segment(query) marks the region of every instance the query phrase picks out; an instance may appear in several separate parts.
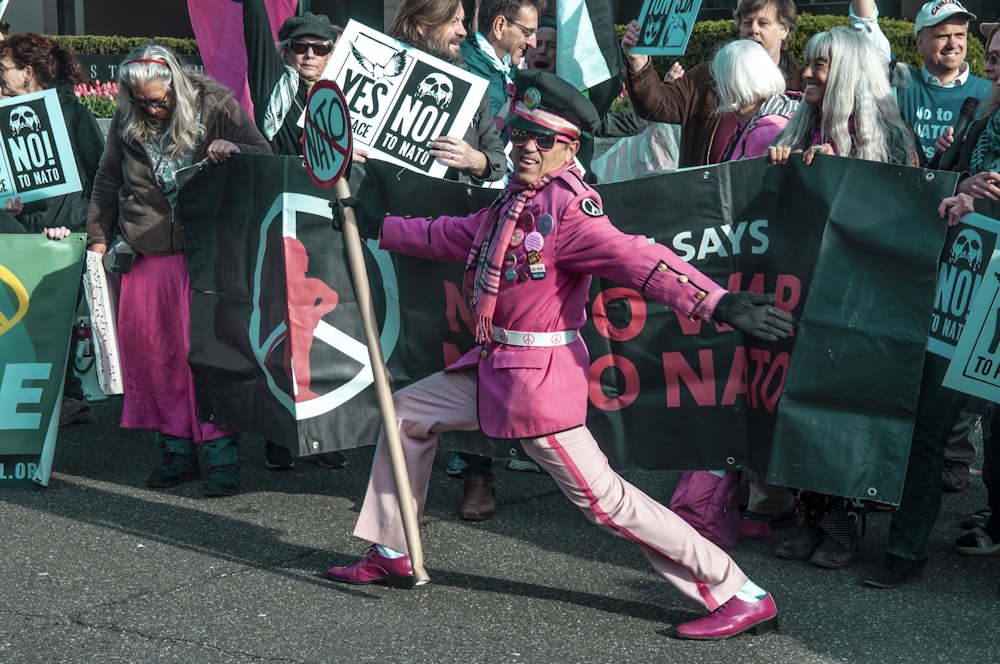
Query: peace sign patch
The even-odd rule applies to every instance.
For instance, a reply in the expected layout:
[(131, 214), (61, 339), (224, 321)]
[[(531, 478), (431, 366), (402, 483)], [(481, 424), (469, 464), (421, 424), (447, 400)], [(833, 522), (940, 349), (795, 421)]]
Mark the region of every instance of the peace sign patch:
[(589, 216), (594, 217), (598, 217), (603, 215), (603, 212), (601, 208), (595, 200), (590, 198), (585, 198), (580, 202), (580, 207), (583, 212)]

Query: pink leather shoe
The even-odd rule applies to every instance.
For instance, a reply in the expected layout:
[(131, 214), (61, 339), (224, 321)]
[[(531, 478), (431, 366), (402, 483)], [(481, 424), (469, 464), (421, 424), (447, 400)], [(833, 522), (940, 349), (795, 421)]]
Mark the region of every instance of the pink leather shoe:
[(675, 631), (678, 637), (689, 639), (706, 640), (716, 640), (728, 638), (748, 631), (757, 634), (778, 629), (775, 604), (770, 594), (757, 602), (746, 602), (734, 597), (706, 616), (678, 626)]
[(349, 566), (333, 567), (327, 569), (326, 574), (329, 579), (339, 582), (353, 584), (362, 584), (379, 583), (394, 587), (408, 589), (418, 585), (415, 581), (409, 556), (405, 555), (399, 558), (387, 558), (378, 552), (376, 545), (372, 545), (368, 552), (359, 562)]

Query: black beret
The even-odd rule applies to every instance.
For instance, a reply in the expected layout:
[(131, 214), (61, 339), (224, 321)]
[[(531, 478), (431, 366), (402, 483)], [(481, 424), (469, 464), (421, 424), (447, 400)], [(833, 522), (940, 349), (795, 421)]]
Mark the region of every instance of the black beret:
[(592, 102), (572, 85), (555, 74), (534, 70), (516, 70), (515, 81), (515, 92), (508, 121), (509, 125), (528, 130), (541, 130), (553, 133), (575, 134), (581, 131), (590, 132), (596, 128), (600, 120), (598, 113)]
[(278, 39), (282, 42), (302, 36), (311, 35), (332, 41), (336, 41), (337, 35), (334, 27), (325, 15), (317, 15), (307, 11), (304, 15), (289, 17), (282, 25), (278, 33)]

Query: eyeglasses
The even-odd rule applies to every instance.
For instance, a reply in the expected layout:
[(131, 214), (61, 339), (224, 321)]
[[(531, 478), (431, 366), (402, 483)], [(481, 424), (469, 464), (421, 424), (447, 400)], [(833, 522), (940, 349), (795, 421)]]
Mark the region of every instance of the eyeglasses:
[(328, 55), (332, 51), (333, 47), (332, 42), (316, 42), (294, 41), (290, 43), (290, 47), (295, 54), (300, 55), (305, 55), (310, 48), (311, 48), (316, 56), (321, 57)]
[(1000, 59), (1000, 53), (994, 52), (992, 51), (985, 54), (985, 63), (991, 65), (996, 65)]
[(509, 130), (509, 137), (513, 145), (520, 147), (526, 144), (529, 139), (533, 139), (536, 146), (539, 151), (549, 151), (555, 146), (556, 142), (571, 143), (573, 140), (566, 136), (560, 134), (540, 133), (528, 131), (522, 129), (511, 127)]
[(537, 33), (537, 29), (532, 30), (521, 24), (507, 17), (507, 21), (515, 26), (521, 30), (525, 38), (525, 39), (529, 39)]
[(167, 107), (169, 103), (167, 97), (152, 100), (133, 98), (135, 97), (129, 97), (129, 103), (139, 108), (144, 109), (148, 108), (157, 109), (163, 109)]

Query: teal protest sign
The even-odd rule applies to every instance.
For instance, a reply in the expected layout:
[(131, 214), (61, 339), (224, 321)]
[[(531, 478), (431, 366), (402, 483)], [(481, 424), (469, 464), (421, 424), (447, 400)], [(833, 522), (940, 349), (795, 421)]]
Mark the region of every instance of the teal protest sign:
[(643, 4), (638, 21), (640, 25), (639, 43), (630, 51), (635, 54), (680, 56), (684, 54), (701, 5), (701, 0), (646, 0)]
[(68, 355), (69, 340), (83, 264), (85, 234), (74, 234), (61, 241), (49, 241), (42, 235), (0, 235), (0, 486), (47, 485), (58, 427), (59, 407)]
[(0, 199), (17, 196), (25, 203), (82, 190), (81, 183), (68, 133), (55, 89), (0, 99), (0, 125), (3, 129), (3, 138), (0, 142)]
[(352, 133), (346, 102), (338, 86), (333, 81), (321, 80), (315, 83), (308, 96), (303, 137), (304, 145), (303, 153), (307, 171), (316, 185), (322, 188), (332, 186), (344, 173), (352, 156)]

